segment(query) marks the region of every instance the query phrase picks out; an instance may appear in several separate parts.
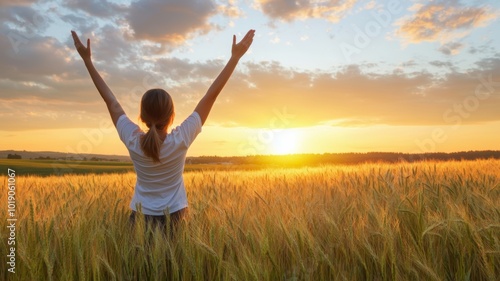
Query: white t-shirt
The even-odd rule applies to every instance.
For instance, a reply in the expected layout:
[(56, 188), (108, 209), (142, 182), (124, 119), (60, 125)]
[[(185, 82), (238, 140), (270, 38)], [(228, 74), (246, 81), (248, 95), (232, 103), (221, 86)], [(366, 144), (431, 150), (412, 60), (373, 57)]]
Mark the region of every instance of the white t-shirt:
[(147, 215), (162, 215), (167, 208), (171, 214), (188, 206), (186, 192), (182, 175), (184, 168), (186, 154), (189, 147), (197, 136), (201, 131), (202, 127), (201, 119), (197, 112), (193, 112), (182, 124), (172, 130), (166, 137), (161, 147), (159, 158), (161, 163), (156, 163), (150, 158), (144, 155), (140, 145), (140, 137), (145, 133), (124, 114), (118, 118), (116, 126), (120, 138), (127, 148), (133, 163), (137, 178), (134, 195), (130, 204), (131, 209), (137, 211), (136, 206), (141, 203), (143, 213)]

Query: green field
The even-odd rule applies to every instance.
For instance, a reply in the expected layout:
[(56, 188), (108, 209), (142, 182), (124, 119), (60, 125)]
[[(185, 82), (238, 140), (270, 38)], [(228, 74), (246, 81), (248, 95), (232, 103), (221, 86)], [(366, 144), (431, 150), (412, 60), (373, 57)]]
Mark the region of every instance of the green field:
[[(7, 272), (6, 261), (9, 247), (0, 247), (0, 280), (497, 280), (500, 275), (500, 160), (479, 160), (457, 162), (430, 162), (387, 164), (369, 164), (292, 169), (230, 170), (203, 170), (186, 172), (184, 176), (190, 204), (190, 218), (178, 230), (174, 240), (169, 241), (157, 231), (145, 232), (143, 224), (132, 230), (128, 224), (129, 206), (135, 182), (135, 173), (38, 176), (16, 175), (16, 274)], [(7, 222), (4, 218), (0, 223), (0, 244), (8, 240)], [(7, 205), (7, 192), (5, 187), (0, 195), (0, 203)], [(1, 207), (0, 217), (7, 218), (6, 207)], [(8, 179), (3, 173), (0, 182), (7, 186)]]
[[(5, 171), (9, 168), (17, 171), (19, 175), (29, 175), (44, 176), (74, 174), (94, 174), (117, 173), (123, 173), (131, 172), (135, 171), (131, 162), (105, 161), (77, 161), (73, 160), (69, 161), (63, 160), (38, 160), (16, 159), (0, 159), (0, 169)], [(185, 164), (185, 172), (191, 171), (214, 170), (224, 171), (235, 170), (252, 170), (265, 169), (266, 165), (240, 164), (236, 165), (214, 164)]]
[(38, 175), (42, 176), (70, 174), (85, 174), (94, 173), (98, 174), (105, 173), (121, 173), (134, 171), (133, 166), (131, 162), (105, 161), (82, 161), (50, 160), (5, 159), (4, 159), (0, 159), (0, 168), (6, 172), (7, 168), (14, 169), (20, 175)]

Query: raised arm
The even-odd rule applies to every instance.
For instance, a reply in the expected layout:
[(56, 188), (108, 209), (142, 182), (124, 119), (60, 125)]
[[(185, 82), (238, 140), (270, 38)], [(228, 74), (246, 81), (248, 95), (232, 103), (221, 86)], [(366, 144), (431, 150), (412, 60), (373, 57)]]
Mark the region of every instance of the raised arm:
[(117, 121), (120, 116), (124, 114), (124, 111), (116, 98), (111, 90), (107, 85), (98, 72), (92, 63), (91, 56), (90, 39), (87, 39), (87, 47), (84, 46), (75, 32), (71, 31), (75, 46), (78, 52), (82, 58), (95, 86), (106, 104), (114, 125), (116, 126)]
[(231, 57), (228, 62), (224, 68), (212, 84), (205, 95), (200, 101), (196, 107), (195, 110), (200, 116), (203, 125), (204, 124), (210, 112), (213, 105), (219, 94), (232, 74), (239, 60), (246, 52), (252, 43), (255, 31), (256, 30), (250, 30), (240, 42), (236, 44), (236, 36), (233, 35), (232, 52)]

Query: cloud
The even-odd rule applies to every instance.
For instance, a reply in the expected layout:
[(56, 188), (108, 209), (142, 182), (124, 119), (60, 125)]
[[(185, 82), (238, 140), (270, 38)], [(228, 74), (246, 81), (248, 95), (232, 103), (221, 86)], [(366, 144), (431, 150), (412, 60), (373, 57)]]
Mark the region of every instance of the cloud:
[(131, 4), (127, 18), (133, 33), (135, 39), (166, 43), (172, 45), (177, 45), (182, 43), (187, 39), (196, 34), (208, 32), (212, 27), (208, 21), (210, 17), (217, 13), (217, 8), (213, 1), (193, 0), (175, 0), (171, 1), (151, 0), (139, 0)]
[(126, 6), (117, 4), (104, 0), (64, 0), (63, 4), (74, 11), (76, 9), (84, 11), (90, 15), (102, 18), (107, 18), (119, 15), (126, 11)]
[(15, 81), (23, 81), (42, 80), (46, 77), (59, 74), (65, 71), (66, 59), (69, 55), (68, 49), (57, 40), (52, 37), (48, 37), (31, 34), (29, 36), (15, 29), (11, 29), (3, 25), (0, 28), (1, 33), (8, 36), (0, 36), (0, 61), (2, 61), (2, 68), (0, 68), (0, 77), (9, 79)]
[[(117, 64), (134, 66), (138, 62), (139, 58), (143, 52), (142, 46), (140, 43), (130, 44), (125, 36), (126, 32), (110, 24), (107, 24), (93, 31), (94, 36), (89, 35), (93, 52), (92, 56), (95, 61), (101, 61), (111, 65)], [(87, 38), (84, 34), (80, 38), (83, 42)], [(72, 39), (69, 39), (71, 45), (73, 48), (73, 43)]]
[(99, 28), (99, 25), (95, 19), (94, 19), (73, 14), (68, 14), (64, 15), (61, 15), (60, 18), (62, 21), (68, 23), (71, 27), (74, 30), (79, 34), (89, 34)]
[(463, 5), (458, 0), (443, 0), (439, 1), (432, 1), (426, 5), (418, 4), (409, 9), (416, 11), (414, 15), (404, 18), (399, 22), (400, 28), (398, 33), (409, 43), (418, 43), (426, 41), (430, 42), (437, 41), (446, 43), (456, 39), (461, 38), (469, 34), (473, 28), (485, 25), (491, 20), (495, 18), (496, 14), (487, 7), (471, 7)]
[(294, 1), (280, 0), (255, 0), (254, 5), (257, 9), (261, 10), (264, 14), (272, 19), (277, 19), (286, 21), (301, 20), (311, 18), (322, 18), (332, 22), (337, 22), (345, 16), (357, 2), (357, 0), (331, 0), (325, 1), (303, 0)]
[(41, 32), (45, 31), (48, 27), (52, 20), (42, 12), (35, 9), (31, 7), (25, 6), (8, 6), (0, 9), (0, 15), (2, 19), (2, 24), (8, 23), (19, 35), (18, 37), (30, 38)]
[(428, 63), (430, 64), (437, 67), (452, 68), (454, 68), (454, 66), (451, 62), (439, 61), (432, 61)]
[(218, 10), (223, 14), (228, 17), (233, 18), (238, 18), (243, 16), (244, 14), (242, 10), (238, 7), (237, 2), (236, 0), (228, 0), (227, 2), (227, 6), (226, 4), (222, 4), (218, 6)]
[[(464, 112), (469, 116), (462, 119), (464, 123), (476, 123), (496, 121), (500, 118), (497, 113), (500, 102), (500, 97), (492, 95), (483, 100), (476, 97), (478, 87), (485, 81), (494, 81), (492, 85), (482, 88), (482, 92), (500, 87), (500, 58), (491, 58), (476, 62), (477, 67), (460, 73), (448, 63), (437, 61), (431, 62), (432, 66), (448, 68), (448, 74), (438, 77), (426, 71), (394, 71), (390, 73), (377, 73), (358, 65), (348, 65), (334, 72), (320, 71), (303, 71), (286, 67), (277, 62), (248, 62), (240, 64), (220, 95), (206, 124), (228, 127), (269, 127), (271, 123), (286, 115), (294, 115), (285, 126), (296, 127), (320, 125), (345, 126), (369, 126), (378, 124), (395, 125), (437, 125), (448, 124), (447, 120)], [(0, 110), (3, 122), (0, 130), (16, 130), (91, 127), (108, 117), (105, 107), (80, 61), (59, 62), (62, 74), (28, 80), (0, 79), (0, 87), (5, 90), (0, 95)], [(195, 107), (224, 65), (222, 60), (197, 62), (176, 58), (162, 58), (157, 60), (152, 69), (123, 68), (115, 65), (98, 64), (98, 68), (132, 119), (136, 117), (140, 98), (147, 89), (154, 87), (164, 88), (172, 95), (179, 116), (187, 116)], [(41, 83), (50, 88), (44, 90)]]
[[(371, 73), (355, 65), (348, 66), (335, 73), (321, 72), (302, 72), (284, 67), (278, 63), (262, 62), (257, 64), (247, 63), (247, 72), (237, 73), (238, 77), (231, 79), (221, 95), (209, 120), (208, 124), (231, 124), (237, 126), (265, 127), (278, 116), (276, 112), (285, 109), (287, 113), (295, 116), (289, 126), (311, 126), (321, 124), (329, 124), (344, 125), (348, 124), (367, 125), (381, 124), (394, 125), (446, 125), (450, 117), (459, 115), (460, 109), (468, 114), (467, 118), (462, 118), (464, 123), (476, 123), (496, 121), (500, 118), (496, 113), (500, 103), (500, 97), (491, 94), (486, 100), (481, 100), (475, 95), (482, 82), (478, 77), (484, 80), (498, 81), (493, 87), (500, 88), (500, 58), (481, 62), (481, 67), (464, 73), (451, 70), (443, 77), (438, 77), (426, 71), (404, 73), (396, 71), (392, 73), (383, 74)], [(234, 109), (240, 106), (238, 114), (234, 115)], [(471, 109), (476, 101), (479, 107)]]
[(479, 53), (482, 54), (486, 54), (491, 53), (489, 54), (493, 54), (497, 51), (494, 46), (493, 48), (492, 40), (490, 40), (486, 43), (478, 46), (470, 46), (469, 50), (468, 48), (468, 53), (473, 54)]
[(21, 6), (30, 5), (39, 1), (40, 0), (0, 0), (0, 6)]
[(441, 46), (438, 50), (442, 53), (446, 55), (455, 55), (459, 53), (460, 51), (464, 46), (462, 43), (458, 42), (450, 42)]
[(155, 62), (155, 66), (153, 70), (164, 75), (172, 81), (176, 81), (176, 84), (182, 84), (186, 82), (209, 79), (210, 80), (215, 78), (224, 66), (224, 60), (210, 60), (203, 63), (199, 62), (192, 62), (188, 60), (173, 57), (171, 58), (160, 58)]
[[(62, 43), (54, 37), (28, 34), (1, 24), (0, 33), (8, 35), (0, 37), (0, 60), (2, 64), (0, 71), (0, 108), (2, 120), (0, 130), (22, 130), (60, 128), (90, 127), (96, 124), (94, 121), (106, 117), (106, 110), (81, 60), (76, 53), (68, 31), (66, 43)], [(148, 89), (162, 84), (162, 79), (144, 69), (143, 61), (139, 61), (141, 53), (136, 50), (141, 46), (126, 44), (117, 29), (109, 25), (97, 30), (98, 36), (92, 37), (94, 63), (116, 95), (133, 112), (138, 106), (136, 96), (141, 95)]]
[[(14, 48), (8, 36), (0, 37), (0, 58), (2, 65), (0, 72), (0, 107), (2, 122), (0, 130), (20, 130), (91, 127), (99, 123), (99, 120), (108, 118), (107, 111), (88, 74), (81, 60), (76, 53), (68, 32), (67, 40), (64, 44), (52, 37), (36, 35), (31, 36)], [(111, 25), (106, 25), (95, 30), (95, 36), (91, 36), (94, 64), (129, 114), (133, 117), (136, 116), (140, 99), (146, 90), (159, 87), (165, 88), (175, 96), (179, 116), (194, 109), (193, 98), (197, 102), (203, 93), (197, 89), (205, 89), (223, 67), (223, 62), (218, 60), (197, 63), (176, 59), (164, 59), (143, 60), (143, 43), (139, 42), (128, 44), (118, 28)], [(0, 29), (2, 34), (17, 34), (18, 31), (1, 24)], [(83, 41), (88, 35), (80, 35)]]
[(404, 67), (409, 67), (407, 68), (417, 66), (417, 63), (412, 59), (413, 60), (406, 61), (400, 64), (402, 65), (399, 66)]

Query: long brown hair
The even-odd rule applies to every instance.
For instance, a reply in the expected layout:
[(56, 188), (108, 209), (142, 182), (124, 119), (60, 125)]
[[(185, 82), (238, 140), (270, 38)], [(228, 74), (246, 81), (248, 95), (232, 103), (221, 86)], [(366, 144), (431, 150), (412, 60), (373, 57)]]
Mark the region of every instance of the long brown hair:
[(158, 130), (166, 130), (173, 120), (174, 114), (174, 107), (172, 99), (166, 91), (162, 89), (149, 89), (143, 96), (141, 100), (140, 114), (140, 118), (146, 125), (150, 129), (141, 138), (140, 144), (145, 155), (152, 158), (154, 162), (160, 162), (159, 155), (162, 143), (159, 135)]

